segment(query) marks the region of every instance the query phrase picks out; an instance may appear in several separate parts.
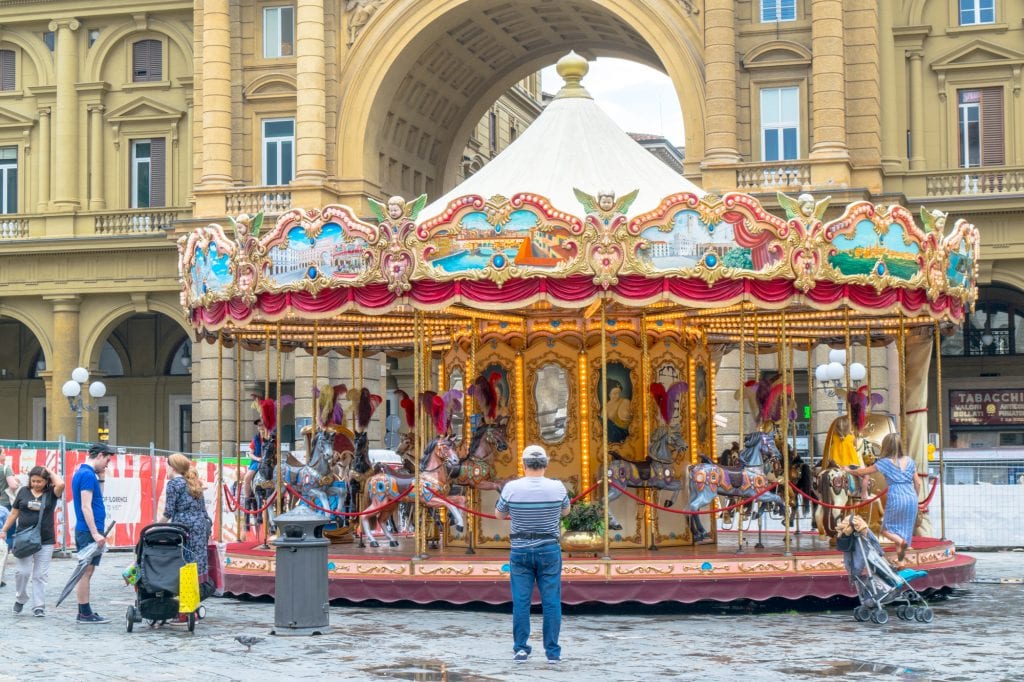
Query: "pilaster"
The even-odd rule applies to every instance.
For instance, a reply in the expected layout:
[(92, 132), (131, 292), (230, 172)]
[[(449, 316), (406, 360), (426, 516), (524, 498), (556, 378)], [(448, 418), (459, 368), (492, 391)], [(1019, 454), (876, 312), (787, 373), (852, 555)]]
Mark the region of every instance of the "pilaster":
[(296, 11), (296, 170), (296, 181), (300, 184), (321, 184), (326, 176), (326, 124), (325, 35), (324, 8), (322, 0), (298, 0)]
[[(48, 361), (48, 368), (51, 372), (51, 388), (48, 395), (47, 406), (47, 439), (55, 440), (61, 435), (72, 441), (76, 435), (76, 423), (75, 414), (71, 411), (61, 390), (64, 383), (71, 378), (72, 370), (79, 366), (80, 354), (80, 335), (79, 322), (81, 297), (75, 295), (46, 296), (44, 299), (51, 302), (53, 318), (53, 356)], [(83, 429), (82, 437), (87, 438), (89, 432)]]
[(737, 147), (737, 59), (735, 39), (735, 3), (731, 0), (706, 0), (704, 19), (705, 23), (706, 107), (707, 111), (704, 166), (711, 166), (739, 162)]
[(203, 7), (202, 50), (202, 85), (203, 89), (202, 128), (202, 172), (201, 185), (210, 188), (225, 188), (230, 185), (232, 176), (231, 155), (232, 122), (230, 26), (229, 0), (205, 0)]
[(49, 30), (56, 33), (56, 99), (54, 112), (56, 127), (54, 138), (55, 149), (56, 193), (53, 201), (54, 209), (68, 211), (79, 209), (80, 204), (78, 176), (79, 164), (79, 154), (78, 93), (75, 86), (79, 64), (78, 43), (76, 32), (81, 25), (78, 19), (53, 19), (48, 26)]
[[(841, 0), (814, 0), (811, 5), (812, 13), (812, 87), (813, 143), (809, 157), (813, 159), (848, 159), (849, 155), (846, 137), (845, 85), (844, 26), (843, 4)], [(840, 184), (848, 184), (848, 177), (846, 182), (835, 179)]]

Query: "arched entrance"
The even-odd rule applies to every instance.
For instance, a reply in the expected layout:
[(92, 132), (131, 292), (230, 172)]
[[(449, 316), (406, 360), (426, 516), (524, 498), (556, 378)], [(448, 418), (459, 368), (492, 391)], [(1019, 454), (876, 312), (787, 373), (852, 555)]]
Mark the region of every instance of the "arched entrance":
[(4, 407), (0, 412), (0, 437), (14, 439), (44, 439), (46, 430), (46, 387), (42, 374), (46, 369), (46, 353), (40, 340), (26, 324), (14, 318), (0, 315), (0, 338), (3, 342), (0, 346), (0, 402)]
[(664, 71), (672, 78), (684, 108), (687, 158), (702, 159), (704, 142), (704, 92), (700, 27), (685, 3), (654, 2), (650, 0), (571, 0), (555, 3), (532, 0), (501, 4), (488, 0), (439, 0), (405, 7), (393, 2), (380, 9), (356, 34), (341, 80), (337, 175), (342, 179), (362, 183), (368, 194), (392, 193), (440, 195), (455, 183), (463, 145), (487, 108), (514, 83), (573, 49), (588, 57), (607, 56), (634, 60)]

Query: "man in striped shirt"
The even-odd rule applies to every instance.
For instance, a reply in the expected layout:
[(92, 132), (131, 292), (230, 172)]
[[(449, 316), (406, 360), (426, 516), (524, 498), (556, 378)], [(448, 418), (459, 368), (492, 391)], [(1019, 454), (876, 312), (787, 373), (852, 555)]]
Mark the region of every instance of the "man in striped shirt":
[(503, 486), (496, 508), (498, 519), (511, 519), (511, 543), (510, 564), (513, 617), (514, 661), (524, 663), (533, 649), (526, 643), (530, 633), (530, 607), (535, 582), (540, 594), (543, 613), (543, 642), (548, 663), (559, 662), (561, 649), (558, 643), (561, 620), (561, 578), (562, 560), (559, 542), (560, 518), (569, 513), (570, 501), (562, 481), (544, 477), (549, 461), (545, 449), (537, 444), (525, 447), (522, 457), (524, 476)]

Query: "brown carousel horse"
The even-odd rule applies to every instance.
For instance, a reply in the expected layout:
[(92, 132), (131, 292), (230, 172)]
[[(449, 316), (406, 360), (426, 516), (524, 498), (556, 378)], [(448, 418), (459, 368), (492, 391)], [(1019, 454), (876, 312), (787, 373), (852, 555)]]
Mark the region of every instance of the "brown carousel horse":
[(478, 376), (468, 390), (469, 395), (474, 398), (482, 418), (478, 425), (474, 428), (465, 457), (461, 459), (459, 473), (454, 477), (453, 484), (479, 490), (501, 490), (506, 481), (498, 480), (494, 461), (497, 454), (508, 450), (507, 433), (508, 417), (497, 413), (501, 399), (497, 388), (501, 378), (499, 373), (491, 373), (490, 377)]

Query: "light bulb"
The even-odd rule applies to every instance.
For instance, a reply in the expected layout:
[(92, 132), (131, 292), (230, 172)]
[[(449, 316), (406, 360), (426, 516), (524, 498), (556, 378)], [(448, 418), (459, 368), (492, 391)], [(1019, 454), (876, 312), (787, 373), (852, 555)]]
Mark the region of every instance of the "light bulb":
[(828, 378), (832, 380), (841, 380), (845, 375), (845, 370), (842, 364), (838, 362), (830, 362), (828, 365)]
[(74, 398), (80, 395), (81, 391), (81, 384), (74, 380), (69, 380), (62, 385), (62, 393), (65, 397)]
[(815, 370), (815, 377), (819, 382), (823, 383), (829, 380), (828, 375), (828, 365), (825, 363), (818, 365)]
[(91, 397), (96, 398), (100, 398), (104, 396), (106, 392), (106, 387), (104, 383), (100, 381), (93, 381), (89, 386), (89, 393)]
[(71, 379), (80, 384), (83, 384), (87, 382), (89, 377), (89, 373), (87, 369), (83, 367), (78, 367), (73, 370), (71, 374)]
[(849, 370), (850, 372), (850, 379), (853, 381), (861, 381), (865, 379), (866, 375), (866, 369), (864, 365), (858, 362), (851, 363)]

